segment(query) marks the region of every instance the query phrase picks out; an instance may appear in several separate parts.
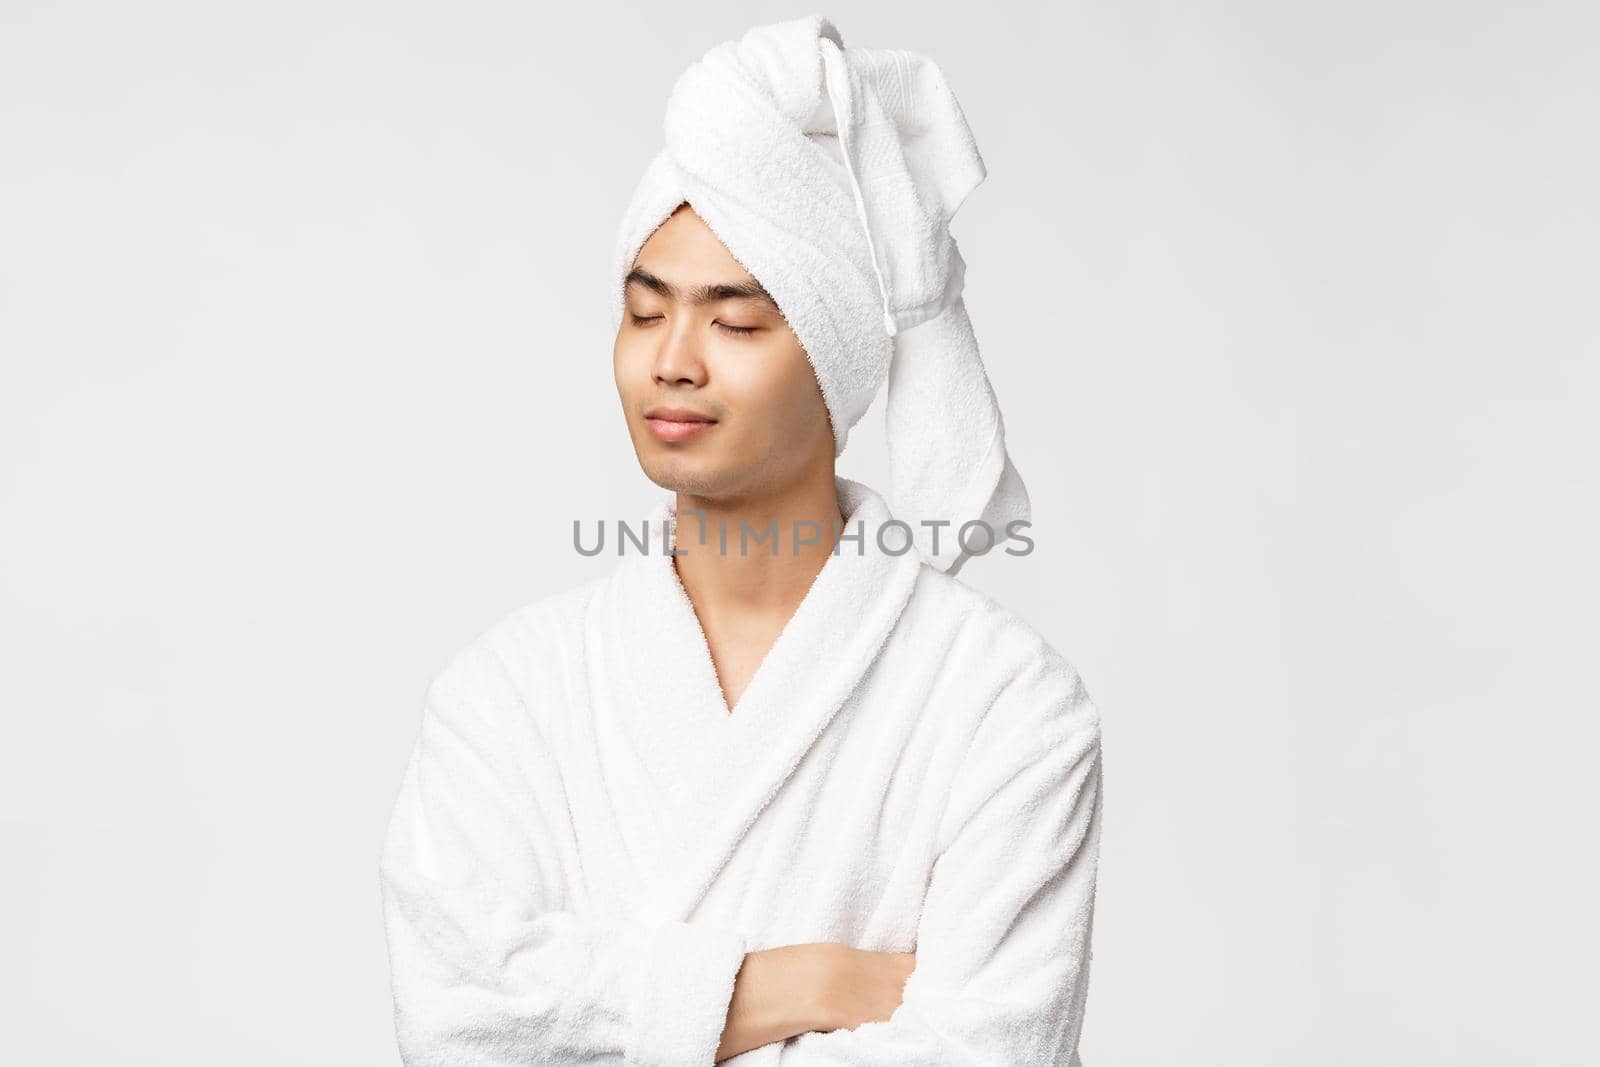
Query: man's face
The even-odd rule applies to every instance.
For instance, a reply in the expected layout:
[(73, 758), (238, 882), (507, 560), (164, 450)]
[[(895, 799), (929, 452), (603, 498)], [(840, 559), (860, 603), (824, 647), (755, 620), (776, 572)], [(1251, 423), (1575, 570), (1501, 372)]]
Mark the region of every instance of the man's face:
[[(639, 251), (626, 285), (625, 307), (614, 348), (614, 375), (630, 435), (644, 473), (661, 488), (713, 498), (770, 493), (833, 464), (834, 448), (831, 425), (816, 377), (795, 334), (757, 281), (686, 203), (654, 232)], [(671, 418), (676, 412), (712, 421), (692, 423)]]

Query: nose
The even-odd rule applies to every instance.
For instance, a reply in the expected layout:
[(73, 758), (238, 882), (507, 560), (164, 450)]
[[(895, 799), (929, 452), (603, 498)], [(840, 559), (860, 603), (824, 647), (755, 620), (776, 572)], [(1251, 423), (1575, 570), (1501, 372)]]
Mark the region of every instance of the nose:
[(702, 384), (705, 378), (706, 369), (693, 324), (693, 316), (679, 316), (656, 332), (660, 340), (655, 355), (653, 370), (655, 381), (661, 384)]

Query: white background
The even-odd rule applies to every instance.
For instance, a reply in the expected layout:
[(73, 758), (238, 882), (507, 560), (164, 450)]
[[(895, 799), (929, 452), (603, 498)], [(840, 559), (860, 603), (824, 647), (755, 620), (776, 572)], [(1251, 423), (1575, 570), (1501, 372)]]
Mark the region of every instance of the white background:
[[(1593, 1064), (1595, 1003), (1596, 483), (1600, 8), (1578, 3), (1123, 3), (1002, 7), (913, 3), (828, 9), (850, 45), (907, 48), (935, 57), (961, 99), (991, 173), (955, 225), (970, 268), (967, 300), (1035, 508), (1035, 555), (975, 561), (962, 575), (1027, 616), (1078, 666), (1105, 718), (1105, 832), (1084, 1060), (1091, 1067)], [(571, 519), (638, 519), (656, 490), (637, 469), (611, 382), (607, 271), (618, 215), (660, 138), (665, 94), (679, 71), (719, 40), (810, 9), (768, 4), (537, 7), (534, 3), (0, 3), (0, 637), (6, 718), (0, 764), (1, 1059), (10, 1064), (396, 1064), (375, 865), (427, 683), (463, 643), (516, 607), (615, 565), (571, 550)], [(873, 484), (884, 472), (880, 396), (839, 471)]]

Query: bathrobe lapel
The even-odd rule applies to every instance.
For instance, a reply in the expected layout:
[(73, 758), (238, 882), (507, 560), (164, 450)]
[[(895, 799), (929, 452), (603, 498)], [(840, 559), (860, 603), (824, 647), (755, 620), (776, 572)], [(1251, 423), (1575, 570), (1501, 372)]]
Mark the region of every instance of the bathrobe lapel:
[[(860, 543), (841, 540), (731, 712), (727, 710), (704, 633), (665, 546), (671, 546), (674, 497), (660, 499), (648, 517), (649, 554), (631, 544), (603, 599), (602, 638), (612, 645), (603, 662), (626, 677), (611, 689), (623, 704), (616, 710), (643, 772), (639, 785), (654, 795), (660, 840), (654, 843), (655, 869), (647, 876), (656, 889), (644, 904), (662, 920), (687, 920), (752, 824), (841, 710), (879, 653), (907, 602), (921, 565), (914, 549), (894, 556), (877, 545), (877, 531), (891, 517), (882, 498), (863, 484), (838, 477), (838, 490), (847, 534), (862, 533)], [(896, 549), (903, 542), (901, 531), (888, 530), (883, 539)], [(685, 537), (696, 535), (694, 517), (684, 523)]]

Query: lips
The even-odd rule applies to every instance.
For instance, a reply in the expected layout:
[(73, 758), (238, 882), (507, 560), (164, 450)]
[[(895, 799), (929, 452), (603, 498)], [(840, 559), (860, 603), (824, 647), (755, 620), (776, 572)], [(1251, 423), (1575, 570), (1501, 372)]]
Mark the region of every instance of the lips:
[(717, 421), (707, 415), (696, 412), (691, 409), (657, 407), (647, 412), (645, 418), (652, 420), (660, 420), (668, 422), (683, 423), (698, 422), (709, 423)]
[(683, 441), (707, 432), (716, 425), (716, 419), (690, 409), (657, 407), (646, 413), (647, 424), (658, 439), (664, 441)]

